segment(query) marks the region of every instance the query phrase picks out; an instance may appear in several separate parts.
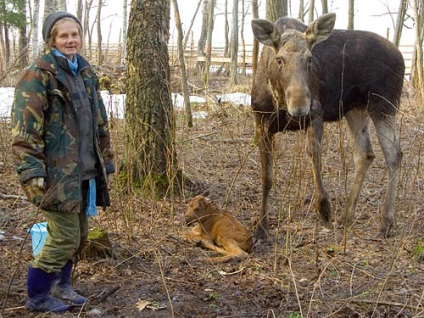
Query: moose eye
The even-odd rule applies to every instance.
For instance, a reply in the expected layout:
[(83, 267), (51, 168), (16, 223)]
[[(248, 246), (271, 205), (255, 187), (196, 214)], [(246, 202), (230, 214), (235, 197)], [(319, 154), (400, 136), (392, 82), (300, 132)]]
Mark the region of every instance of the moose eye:
[(283, 63), (283, 58), (281, 57), (276, 57), (276, 61), (278, 65), (282, 65)]
[(311, 66), (312, 65), (314, 61), (313, 57), (309, 57), (308, 60), (308, 65)]

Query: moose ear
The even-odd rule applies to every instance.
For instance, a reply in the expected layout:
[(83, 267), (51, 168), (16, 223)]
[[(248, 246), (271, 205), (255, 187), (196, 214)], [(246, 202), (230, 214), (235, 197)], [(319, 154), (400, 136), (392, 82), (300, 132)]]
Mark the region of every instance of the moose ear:
[(256, 39), (261, 43), (267, 46), (270, 46), (276, 49), (278, 49), (279, 42), (280, 38), (280, 34), (273, 23), (267, 20), (263, 19), (252, 19), (251, 24), (253, 33)]
[(311, 22), (305, 33), (307, 40), (311, 48), (316, 44), (327, 39), (330, 35), (334, 27), (336, 19), (336, 13), (327, 13), (317, 18), (315, 21)]

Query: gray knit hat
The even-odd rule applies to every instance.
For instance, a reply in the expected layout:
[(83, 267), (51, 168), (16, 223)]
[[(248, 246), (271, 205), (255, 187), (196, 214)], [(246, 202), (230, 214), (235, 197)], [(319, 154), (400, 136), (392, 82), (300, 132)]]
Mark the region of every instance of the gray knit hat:
[(43, 40), (47, 43), (48, 40), (52, 29), (55, 23), (61, 19), (66, 18), (66, 17), (73, 18), (80, 26), (82, 29), (81, 21), (80, 23), (79, 19), (72, 14), (68, 12), (62, 11), (58, 11), (50, 14), (46, 17), (44, 23), (43, 22), (42, 32)]

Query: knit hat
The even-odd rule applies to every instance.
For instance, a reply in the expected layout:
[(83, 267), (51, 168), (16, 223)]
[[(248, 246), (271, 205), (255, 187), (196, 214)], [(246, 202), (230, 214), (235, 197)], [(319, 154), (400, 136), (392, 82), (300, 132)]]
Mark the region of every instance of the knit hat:
[(46, 17), (44, 23), (43, 22), (42, 32), (43, 40), (47, 43), (48, 40), (50, 36), (51, 31), (55, 23), (59, 21), (61, 19), (68, 17), (74, 19), (80, 26), (82, 29), (81, 21), (80, 23), (79, 19), (70, 13), (63, 11), (58, 11), (50, 14)]

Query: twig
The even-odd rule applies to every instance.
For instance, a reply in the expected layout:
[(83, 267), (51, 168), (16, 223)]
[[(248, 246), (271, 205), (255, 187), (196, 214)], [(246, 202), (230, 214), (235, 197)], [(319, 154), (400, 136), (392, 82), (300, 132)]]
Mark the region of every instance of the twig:
[(104, 290), (97, 296), (93, 299), (93, 303), (99, 303), (103, 301), (110, 296), (120, 289), (121, 287), (120, 285), (116, 285), (112, 287)]
[(391, 302), (378, 300), (372, 301), (373, 300), (357, 299), (351, 299), (353, 300), (349, 300), (349, 302), (358, 303), (363, 303), (372, 304), (383, 305), (399, 307), (404, 307), (415, 310), (423, 310), (424, 308), (424, 307), (416, 306), (395, 302)]
[(14, 195), (9, 195), (0, 193), (0, 198), (5, 199), (15, 199), (26, 200), (28, 199), (24, 196)]

